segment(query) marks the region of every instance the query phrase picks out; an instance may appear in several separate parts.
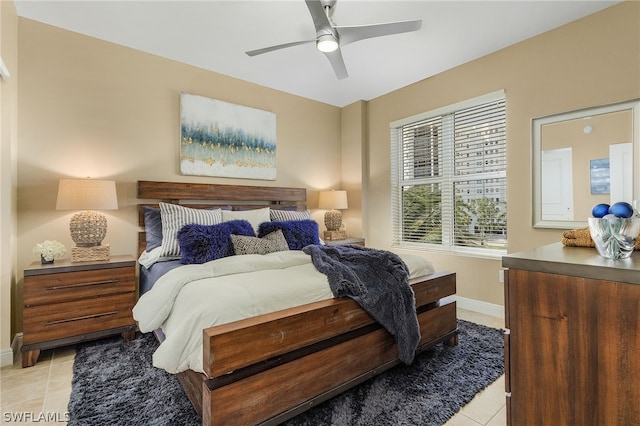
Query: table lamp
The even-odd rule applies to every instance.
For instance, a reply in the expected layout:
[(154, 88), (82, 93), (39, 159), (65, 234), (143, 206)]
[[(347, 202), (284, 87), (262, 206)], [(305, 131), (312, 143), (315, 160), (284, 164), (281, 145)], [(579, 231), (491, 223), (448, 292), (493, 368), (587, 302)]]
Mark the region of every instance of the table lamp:
[(118, 208), (115, 181), (105, 180), (88, 179), (60, 179), (59, 184), (56, 207), (57, 210), (82, 210), (73, 215), (70, 221), (70, 230), (71, 236), (76, 245), (72, 250), (72, 262), (104, 260), (109, 260), (109, 245), (101, 245), (107, 231), (107, 220), (105, 216), (94, 210), (114, 210)]
[(346, 232), (340, 229), (342, 225), (342, 215), (339, 209), (348, 209), (347, 194), (346, 190), (332, 190), (330, 191), (321, 191), (319, 194), (319, 208), (329, 210), (325, 213), (324, 220), (327, 230), (324, 234), (324, 238), (327, 240), (335, 240), (346, 239)]

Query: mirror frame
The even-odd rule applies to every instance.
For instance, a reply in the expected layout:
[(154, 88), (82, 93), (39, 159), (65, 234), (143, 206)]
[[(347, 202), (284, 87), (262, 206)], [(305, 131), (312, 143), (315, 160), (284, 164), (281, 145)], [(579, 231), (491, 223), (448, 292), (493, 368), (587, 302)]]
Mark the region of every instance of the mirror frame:
[(588, 226), (586, 219), (582, 221), (578, 220), (570, 221), (560, 221), (542, 220), (542, 187), (541, 164), (542, 148), (541, 131), (543, 125), (620, 111), (632, 110), (632, 120), (633, 172), (633, 200), (640, 200), (640, 98), (628, 101), (556, 114), (532, 119), (531, 151), (532, 157), (532, 188), (533, 198), (532, 202), (533, 218), (533, 228), (570, 229), (583, 228)]

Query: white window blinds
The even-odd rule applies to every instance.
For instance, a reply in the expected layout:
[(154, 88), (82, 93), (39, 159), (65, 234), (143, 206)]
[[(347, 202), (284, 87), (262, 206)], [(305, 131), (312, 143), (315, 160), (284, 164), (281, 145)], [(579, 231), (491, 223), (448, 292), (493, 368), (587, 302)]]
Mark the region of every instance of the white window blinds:
[(498, 92), (438, 110), (392, 123), (391, 134), (393, 241), (395, 246), (421, 246), (460, 251), (506, 251), (506, 118), (504, 92)]

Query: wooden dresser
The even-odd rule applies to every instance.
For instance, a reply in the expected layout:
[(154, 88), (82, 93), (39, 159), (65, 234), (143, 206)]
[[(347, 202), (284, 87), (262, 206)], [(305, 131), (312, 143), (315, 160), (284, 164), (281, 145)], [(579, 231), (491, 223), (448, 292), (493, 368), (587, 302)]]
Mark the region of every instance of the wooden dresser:
[(503, 257), (502, 265), (508, 269), (505, 274), (505, 362), (507, 402), (507, 423), (514, 426), (531, 425), (640, 425), (640, 252), (635, 252), (629, 260), (615, 261), (599, 256), (594, 248), (565, 247), (558, 243)]
[(57, 261), (53, 264), (34, 263), (24, 271), (23, 326), (22, 367), (29, 367), (36, 363), (41, 350), (62, 346), (121, 333), (126, 341), (135, 337), (136, 324), (132, 316), (132, 309), (136, 300), (136, 292), (135, 259), (130, 256), (112, 256), (109, 261), (72, 263), (68, 260)]

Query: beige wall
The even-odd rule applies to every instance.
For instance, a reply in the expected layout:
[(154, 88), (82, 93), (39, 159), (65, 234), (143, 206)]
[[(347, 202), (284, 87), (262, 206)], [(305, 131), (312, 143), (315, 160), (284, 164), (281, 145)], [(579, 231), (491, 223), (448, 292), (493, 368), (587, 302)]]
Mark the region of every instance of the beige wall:
[[(18, 181), (19, 187), (18, 266), (20, 270), (38, 258), (31, 251), (35, 244), (46, 239), (58, 239), (70, 249), (73, 245), (67, 228), (72, 212), (55, 210), (58, 179), (62, 177), (86, 177), (113, 179), (117, 182), (119, 210), (107, 212), (108, 232), (104, 242), (111, 244), (111, 254), (135, 254), (137, 241), (136, 180), (157, 180), (259, 185), (307, 187), (310, 208), (317, 207), (317, 190), (341, 186), (341, 112), (339, 108), (284, 93), (36, 22), (19, 18), (19, 39), (21, 78), (19, 92), (19, 122)], [(277, 179), (273, 181), (246, 180), (183, 176), (178, 174), (179, 126), (179, 96), (181, 91), (274, 112), (277, 117)], [(15, 330), (21, 330), (20, 307), (16, 307)]]
[(349, 236), (362, 236), (363, 201), (362, 197), (363, 185), (363, 162), (365, 153), (362, 147), (366, 146), (366, 122), (367, 102), (359, 101), (343, 108), (341, 114), (341, 148), (342, 189), (347, 189), (349, 209), (343, 212), (343, 221)]
[(12, 342), (11, 323), (11, 296), (17, 280), (17, 259), (16, 255), (17, 225), (16, 189), (17, 185), (17, 95), (18, 83), (17, 56), (18, 48), (17, 41), (18, 19), (13, 1), (1, 1), (0, 6), (0, 54), (11, 75), (7, 81), (0, 81), (0, 234), (0, 365), (5, 365), (12, 362), (12, 352), (10, 348)]
[[(532, 206), (530, 140), (532, 118), (640, 97), (640, 2), (628, 1), (541, 35), (388, 94), (369, 102), (369, 127), (368, 188), (365, 193), (368, 207), (365, 211), (365, 233), (368, 244), (382, 248), (391, 247), (391, 230), (389, 140), (389, 124), (393, 121), (498, 90), (505, 89), (507, 109), (507, 144), (508, 222), (509, 251), (513, 252), (560, 241), (562, 231), (532, 229)], [(424, 254), (435, 262), (436, 268), (457, 271), (458, 295), (495, 304), (503, 304), (503, 287), (498, 280), (501, 261), (442, 254)]]

